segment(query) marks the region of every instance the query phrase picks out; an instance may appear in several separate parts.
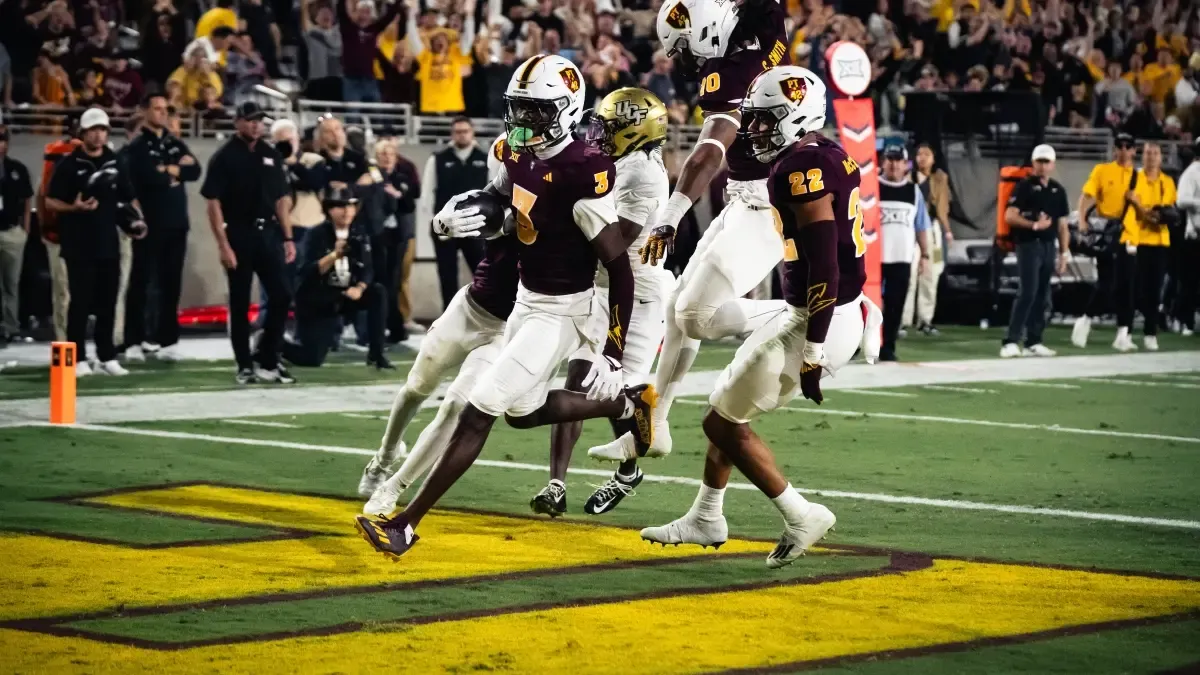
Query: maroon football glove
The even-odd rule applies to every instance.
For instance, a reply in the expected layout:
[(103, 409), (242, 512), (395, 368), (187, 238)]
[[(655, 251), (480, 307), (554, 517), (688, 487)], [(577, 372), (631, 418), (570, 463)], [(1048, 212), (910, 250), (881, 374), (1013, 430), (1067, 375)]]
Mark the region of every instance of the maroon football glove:
[(800, 386), (802, 394), (805, 398), (809, 399), (820, 405), (823, 400), (823, 396), (820, 386), (820, 382), (822, 375), (822, 366), (815, 364), (806, 362), (802, 364), (800, 378)]

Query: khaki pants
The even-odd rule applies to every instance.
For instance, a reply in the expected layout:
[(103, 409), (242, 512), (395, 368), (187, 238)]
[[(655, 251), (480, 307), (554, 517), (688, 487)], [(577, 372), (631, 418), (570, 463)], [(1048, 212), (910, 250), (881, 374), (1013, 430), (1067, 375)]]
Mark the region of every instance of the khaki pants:
[(47, 250), (48, 262), (52, 288), (51, 295), (53, 311), (53, 322), (56, 341), (65, 341), (67, 336), (67, 315), (70, 299), (66, 262), (60, 256), (60, 245), (43, 238)]
[(413, 309), (410, 280), (412, 270), (415, 259), (416, 247), (416, 242), (415, 238), (410, 241), (401, 265), (399, 289), (397, 301), (400, 312), (406, 322), (411, 322), (414, 318), (412, 313)]
[(0, 312), (0, 331), (14, 336), (20, 332), (19, 302), (20, 298), (19, 285), (27, 234), (22, 227), (16, 226), (0, 231)]
[(936, 307), (937, 291), (939, 280), (944, 268), (943, 234), (941, 228), (935, 222), (929, 229), (933, 243), (932, 258), (927, 266), (924, 274), (918, 274), (920, 256), (916, 254), (912, 263), (911, 276), (902, 316), (902, 326), (907, 327), (914, 325), (914, 313), (917, 325), (932, 324)]
[(114, 318), (114, 330), (113, 343), (120, 348), (124, 343), (124, 337), (126, 298), (132, 263), (132, 239), (122, 232), (119, 235), (120, 259), (119, 263), (120, 275)]

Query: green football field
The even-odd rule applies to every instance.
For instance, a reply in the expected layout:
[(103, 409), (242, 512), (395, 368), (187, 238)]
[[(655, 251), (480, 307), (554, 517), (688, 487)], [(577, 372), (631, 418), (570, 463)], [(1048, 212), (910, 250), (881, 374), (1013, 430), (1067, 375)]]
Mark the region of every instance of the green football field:
[[(395, 564), (375, 553), (353, 531), (357, 481), (383, 430), (382, 409), (271, 415), (271, 389), (251, 416), (222, 412), (229, 371), (220, 363), (149, 366), (130, 378), (88, 378), (79, 385), (84, 394), (128, 393), (146, 406), (143, 421), (54, 427), (26, 423), (0, 428), (0, 672), (240, 672), (621, 672), (1092, 673), (1194, 672), (1200, 664), (1200, 366), (1079, 378), (1063, 360), (1045, 360), (1039, 378), (830, 390), (824, 407), (798, 400), (754, 423), (797, 488), (837, 513), (838, 527), (813, 553), (781, 571), (766, 570), (764, 560), (782, 524), (768, 500), (743, 481), (732, 485), (724, 502), (732, 540), (718, 551), (642, 543), (636, 530), (684, 514), (694, 497), (705, 450), (702, 395), (678, 401), (671, 415), (675, 453), (643, 464), (649, 478), (610, 515), (587, 517), (582, 502), (612, 468), (587, 459), (586, 447), (608, 440), (605, 422), (587, 423), (568, 477), (568, 518), (552, 521), (529, 514), (528, 501), (547, 481), (548, 430), (517, 431), (498, 424), (481, 458), (423, 525), (418, 545)], [(994, 357), (999, 334), (959, 328), (936, 338), (912, 337), (900, 343), (903, 359), (939, 363), (876, 367), (953, 373), (955, 359)], [(341, 366), (296, 372), (306, 384), (396, 383), (404, 371), (379, 376), (344, 356)], [(1, 407), (46, 394), (44, 369), (0, 373)], [(732, 355), (731, 345), (706, 346), (696, 370), (718, 370)], [(189, 391), (190, 419), (165, 420), (166, 395)], [(1194, 341), (1163, 335), (1171, 359), (1192, 364)], [(405, 437), (410, 444), (434, 412), (426, 408)], [(1087, 350), (1122, 368), (1103, 345)], [(1056, 329), (1048, 343), (1064, 350), (1065, 333)]]

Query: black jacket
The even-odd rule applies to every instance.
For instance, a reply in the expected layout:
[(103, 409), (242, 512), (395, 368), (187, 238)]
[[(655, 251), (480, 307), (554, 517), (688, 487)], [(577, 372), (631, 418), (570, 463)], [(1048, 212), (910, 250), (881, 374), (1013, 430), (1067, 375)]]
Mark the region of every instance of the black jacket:
[(323, 274), (319, 267), (319, 261), (334, 250), (337, 238), (333, 224), (327, 220), (309, 231), (304, 241), (303, 264), (297, 274), (296, 310), (298, 315), (315, 316), (325, 316), (340, 313), (346, 288), (359, 284), (371, 284), (375, 278), (368, 233), (357, 221), (351, 224), (346, 255), (344, 259), (348, 265), (348, 278), (343, 281), (339, 280), (336, 266)]
[[(120, 253), (117, 227), (127, 225), (127, 219), (118, 218), (117, 214), (120, 207), (133, 201), (134, 197), (127, 175), (119, 169), (116, 153), (105, 146), (98, 157), (89, 156), (81, 145), (61, 160), (55, 167), (46, 193), (47, 197), (71, 204), (80, 196), (86, 199), (93, 197), (98, 201), (98, 207), (90, 211), (69, 211), (59, 213), (57, 223), (61, 246), (61, 257), (68, 259), (111, 260), (119, 258)], [(103, 183), (103, 187), (89, 186), (89, 179), (97, 172), (118, 168), (116, 179)]]
[[(151, 236), (157, 231), (171, 229), (188, 229), (189, 224), (186, 188), (184, 183), (198, 180), (201, 174), (201, 168), (198, 161), (183, 141), (165, 131), (159, 136), (147, 129), (131, 141), (124, 150), (128, 163), (133, 190), (141, 205)], [(179, 178), (172, 178), (165, 170), (170, 166), (178, 166)], [(179, 164), (184, 156), (192, 158), (192, 165)]]

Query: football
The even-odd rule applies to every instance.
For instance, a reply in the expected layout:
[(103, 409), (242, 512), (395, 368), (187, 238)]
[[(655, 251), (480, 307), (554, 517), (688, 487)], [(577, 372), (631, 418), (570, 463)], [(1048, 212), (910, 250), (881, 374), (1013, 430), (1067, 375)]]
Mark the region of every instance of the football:
[(484, 226), (479, 230), (481, 238), (488, 240), (494, 239), (511, 232), (514, 226), (507, 199), (501, 196), (486, 192), (480, 192), (460, 201), (456, 208), (463, 209), (471, 207), (477, 207), (486, 220)]

